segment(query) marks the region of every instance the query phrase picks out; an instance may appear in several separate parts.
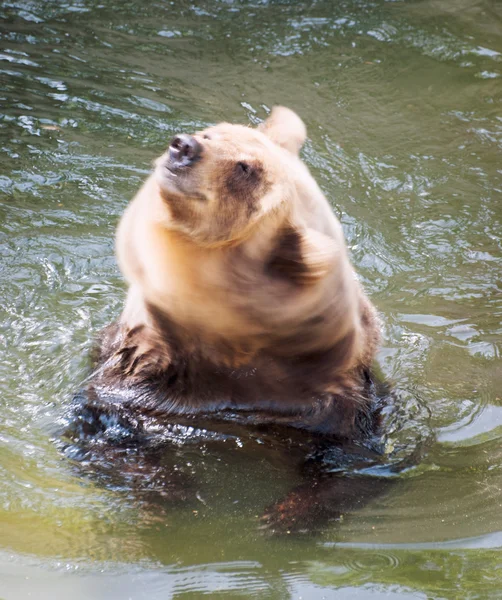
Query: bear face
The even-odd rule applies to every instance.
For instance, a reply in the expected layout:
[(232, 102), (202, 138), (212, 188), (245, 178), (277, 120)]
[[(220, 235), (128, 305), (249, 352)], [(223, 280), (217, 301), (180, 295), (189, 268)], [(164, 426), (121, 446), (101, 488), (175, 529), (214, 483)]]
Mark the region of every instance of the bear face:
[[(286, 213), (291, 210), (295, 194), (294, 176), (298, 161), (297, 153), (305, 138), (305, 128), (299, 118), (289, 110), (282, 108), (274, 114), (275, 127), (267, 126), (269, 131), (287, 130), (292, 138), (284, 136), (283, 145), (279, 145), (270, 135), (266, 135), (267, 128), (257, 129), (223, 123), (192, 135), (183, 134), (175, 137), (167, 151), (156, 161), (155, 176), (170, 216), (170, 226), (183, 232), (200, 245), (213, 246), (235, 243), (245, 238), (257, 223), (265, 216), (275, 211)], [(296, 138), (297, 143), (292, 145), (291, 140)]]

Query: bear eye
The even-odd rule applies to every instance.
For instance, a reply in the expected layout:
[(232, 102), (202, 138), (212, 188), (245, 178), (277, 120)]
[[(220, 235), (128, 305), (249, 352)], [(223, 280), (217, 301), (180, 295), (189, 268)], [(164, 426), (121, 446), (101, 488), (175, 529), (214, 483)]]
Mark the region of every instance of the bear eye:
[(251, 198), (259, 186), (263, 176), (263, 168), (257, 161), (252, 164), (243, 161), (239, 161), (229, 165), (230, 171), (226, 180), (226, 188), (230, 195), (236, 198), (245, 199)]
[(211, 140), (210, 139), (212, 138), (207, 134), (203, 134), (203, 139)]
[(251, 171), (251, 168), (247, 163), (239, 161), (238, 163), (237, 161), (237, 169), (244, 174), (248, 175)]

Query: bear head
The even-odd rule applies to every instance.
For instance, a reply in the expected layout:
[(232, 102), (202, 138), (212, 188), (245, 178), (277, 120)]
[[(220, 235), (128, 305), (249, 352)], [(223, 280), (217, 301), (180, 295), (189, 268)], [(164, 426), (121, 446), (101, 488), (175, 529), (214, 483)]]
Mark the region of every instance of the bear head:
[(258, 129), (224, 123), (206, 129), (192, 135), (181, 134), (174, 137), (168, 149), (156, 162), (155, 175), (169, 211), (170, 226), (183, 232), (199, 244), (207, 246), (224, 245), (242, 240), (265, 215), (275, 212), (287, 212), (295, 196), (294, 179), (298, 153), (305, 139), (306, 133), (305, 126), (298, 116), (288, 109), (280, 107), (275, 109), (269, 119)]

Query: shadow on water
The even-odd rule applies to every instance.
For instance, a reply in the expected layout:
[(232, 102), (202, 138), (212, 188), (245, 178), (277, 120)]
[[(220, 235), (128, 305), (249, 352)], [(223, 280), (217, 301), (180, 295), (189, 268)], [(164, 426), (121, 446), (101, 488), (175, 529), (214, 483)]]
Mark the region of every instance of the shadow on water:
[[(0, 597), (10, 600), (63, 597), (79, 599), (235, 597), (278, 598), (460, 598), (500, 598), (502, 454), (501, 279), (502, 248), (501, 114), (502, 16), (499, 4), (488, 0), (262, 2), (212, 1), (161, 3), (91, 1), (51, 2), (9, 0), (1, 5), (0, 77), (2, 82), (0, 205), (0, 388), (3, 408), (0, 434)], [(119, 216), (171, 136), (222, 120), (257, 123), (278, 102), (292, 107), (305, 119), (310, 137), (302, 154), (342, 221), (353, 263), (384, 321), (384, 343), (378, 359), (385, 377), (392, 382), (397, 401), (380, 448), (386, 460), (356, 465), (334, 450), (330, 459), (336, 476), (391, 479), (397, 483), (356, 512), (323, 526), (316, 536), (265, 536), (257, 528), (261, 511), (303, 481), (297, 466), (303, 451), (267, 438), (264, 432), (232, 431), (193, 445), (184, 442), (186, 423), (160, 444), (114, 446), (109, 457), (64, 456), (52, 438), (89, 366), (90, 351), (97, 331), (117, 317), (124, 299), (124, 287), (113, 256), (113, 234)], [(399, 464), (423, 438), (428, 451), (391, 478), (387, 465)]]

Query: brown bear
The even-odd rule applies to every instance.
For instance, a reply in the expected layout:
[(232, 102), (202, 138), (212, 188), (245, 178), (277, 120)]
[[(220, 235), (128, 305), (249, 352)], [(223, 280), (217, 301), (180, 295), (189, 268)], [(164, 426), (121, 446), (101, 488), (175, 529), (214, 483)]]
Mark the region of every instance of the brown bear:
[[(324, 441), (359, 441), (374, 428), (374, 410), (370, 372), (379, 339), (379, 320), (350, 265), (342, 229), (322, 192), (298, 154), (306, 138), (306, 128), (294, 111), (276, 106), (267, 120), (256, 128), (223, 123), (193, 134), (176, 135), (121, 219), (117, 235), (118, 263), (129, 285), (126, 304), (118, 322), (103, 333), (97, 367), (88, 388), (95, 405), (107, 405), (123, 414), (155, 416), (171, 423), (181, 420), (231, 422), (253, 427), (295, 428)], [(312, 505), (322, 504), (321, 497), (339, 493), (339, 483), (313, 499), (309, 485), (309, 501), (300, 500), (296, 491), (280, 510), (309, 512)], [(298, 515), (290, 519), (281, 514), (289, 527)]]

